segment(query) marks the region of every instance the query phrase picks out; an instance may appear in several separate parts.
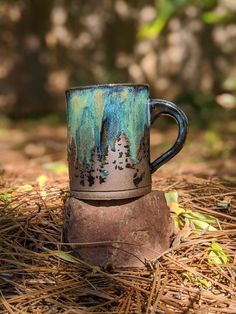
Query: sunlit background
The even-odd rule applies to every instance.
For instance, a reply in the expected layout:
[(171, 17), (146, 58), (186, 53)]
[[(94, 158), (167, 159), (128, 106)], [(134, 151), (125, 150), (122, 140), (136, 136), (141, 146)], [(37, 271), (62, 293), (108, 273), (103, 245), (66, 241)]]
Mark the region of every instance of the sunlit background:
[[(0, 132), (1, 157), (0, 166), (2, 172), (35, 175), (37, 167), (59, 174), (66, 172), (66, 127), (64, 90), (70, 87), (82, 85), (123, 82), (138, 83), (149, 83), (152, 98), (163, 98), (176, 102), (188, 115), (190, 123), (190, 131), (187, 143), (183, 151), (172, 161), (162, 168), (161, 172), (176, 173), (185, 173), (203, 176), (220, 176), (232, 182), (236, 182), (236, 121), (236, 0), (138, 0), (134, 1), (122, 0), (92, 0), (88, 1), (70, 0), (17, 0), (13, 1), (1, 0), (0, 5)], [(167, 149), (175, 139), (177, 130), (175, 123), (162, 117), (155, 125), (151, 137), (153, 158)]]

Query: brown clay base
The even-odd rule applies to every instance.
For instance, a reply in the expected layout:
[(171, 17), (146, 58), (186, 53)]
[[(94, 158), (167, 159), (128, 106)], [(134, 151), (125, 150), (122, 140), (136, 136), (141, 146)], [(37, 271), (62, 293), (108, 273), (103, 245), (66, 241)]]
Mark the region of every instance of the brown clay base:
[(72, 197), (67, 200), (64, 207), (64, 236), (66, 242), (78, 244), (71, 245), (74, 255), (92, 265), (120, 267), (139, 267), (144, 265), (145, 261), (155, 260), (155, 258), (169, 248), (170, 244), (170, 238), (172, 234), (172, 226), (169, 209), (166, 204), (163, 192), (155, 191), (139, 198), (125, 200), (99, 201), (92, 200), (84, 201)]

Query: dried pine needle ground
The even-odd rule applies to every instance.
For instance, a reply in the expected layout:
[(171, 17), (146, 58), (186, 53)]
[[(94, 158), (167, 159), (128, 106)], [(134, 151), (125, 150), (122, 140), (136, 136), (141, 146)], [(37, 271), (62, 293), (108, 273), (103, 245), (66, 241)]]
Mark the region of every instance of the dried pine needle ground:
[[(62, 243), (62, 206), (67, 196), (66, 183), (56, 182), (48, 182), (44, 189), (26, 187), (10, 192), (5, 185), (1, 199), (0, 230), (0, 313), (115, 313), (119, 314), (132, 313), (236, 313), (236, 267), (235, 260), (236, 238), (236, 188), (216, 179), (209, 180), (186, 176), (169, 177), (162, 175), (153, 185), (164, 191), (177, 190), (180, 198), (180, 205), (190, 210), (212, 215), (217, 218), (218, 224), (216, 231), (205, 231), (180, 238), (176, 246), (172, 247), (164, 255), (157, 257), (156, 264), (148, 264), (146, 268), (140, 269), (130, 269), (109, 273), (72, 258), (70, 254), (62, 252), (68, 251), (68, 246)], [(209, 263), (209, 247), (216, 242), (225, 249), (227, 256), (227, 260), (220, 263)]]

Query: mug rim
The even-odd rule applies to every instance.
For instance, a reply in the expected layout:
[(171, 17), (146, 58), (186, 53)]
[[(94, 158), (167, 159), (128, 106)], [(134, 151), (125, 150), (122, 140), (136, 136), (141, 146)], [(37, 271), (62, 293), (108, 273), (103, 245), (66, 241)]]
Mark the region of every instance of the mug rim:
[(130, 87), (144, 87), (149, 89), (149, 85), (147, 84), (142, 84), (124, 83), (110, 83), (106, 84), (99, 84), (87, 85), (75, 87), (72, 87), (66, 90), (65, 93), (67, 93), (71, 91), (78, 90), (89, 89), (101, 87), (125, 86)]

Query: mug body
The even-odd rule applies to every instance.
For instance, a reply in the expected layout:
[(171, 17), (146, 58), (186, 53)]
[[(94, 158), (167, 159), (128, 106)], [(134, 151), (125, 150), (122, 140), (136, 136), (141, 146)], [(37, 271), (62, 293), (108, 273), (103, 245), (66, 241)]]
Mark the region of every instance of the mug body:
[(105, 200), (106, 199), (122, 199), (136, 197), (149, 193), (151, 189), (151, 176), (149, 168), (150, 158), (149, 128), (150, 126), (150, 114), (148, 105), (149, 97), (148, 85), (115, 84), (110, 85), (99, 85), (80, 87), (71, 89), (66, 92), (67, 111), (68, 135), (68, 158), (71, 195), (78, 198), (83, 199)]

